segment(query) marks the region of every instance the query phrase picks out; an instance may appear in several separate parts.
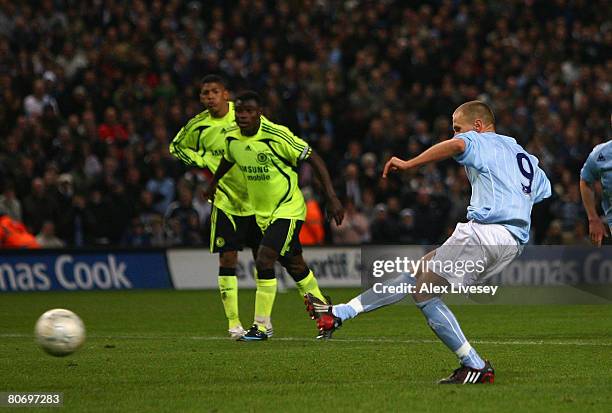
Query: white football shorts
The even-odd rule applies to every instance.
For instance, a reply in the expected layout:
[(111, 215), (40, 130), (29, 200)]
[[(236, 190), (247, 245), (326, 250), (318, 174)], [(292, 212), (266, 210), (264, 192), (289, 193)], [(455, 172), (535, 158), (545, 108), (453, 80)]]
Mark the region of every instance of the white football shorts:
[(427, 269), (443, 277), (452, 285), (460, 284), (464, 286), (480, 284), (492, 276), (500, 272), (515, 258), (523, 251), (518, 242), (504, 226), (497, 224), (482, 224), (471, 221), (466, 223), (458, 223), (453, 233), (443, 245), (436, 249), (435, 255), (428, 264)]

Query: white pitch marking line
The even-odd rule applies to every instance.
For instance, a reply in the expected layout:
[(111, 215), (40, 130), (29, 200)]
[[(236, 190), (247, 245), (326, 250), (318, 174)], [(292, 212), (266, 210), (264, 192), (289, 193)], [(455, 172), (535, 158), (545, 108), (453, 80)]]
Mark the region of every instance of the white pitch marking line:
[[(500, 345), (541, 345), (564, 346), (612, 346), (612, 342), (558, 341), (533, 340), (515, 340), (501, 341), (479, 340), (469, 340), (473, 343), (479, 344)], [(219, 336), (152, 336), (148, 335), (144, 336), (130, 335), (88, 335), (88, 338), (96, 339), (141, 340), (167, 340), (186, 339), (202, 341), (231, 341), (231, 337)], [(336, 342), (361, 343), (385, 343), (408, 344), (422, 344), (439, 343), (439, 340), (417, 339), (393, 339), (381, 337), (383, 338), (334, 338), (329, 341)], [(270, 340), (277, 341), (290, 341), (303, 342), (320, 341), (313, 338), (301, 337), (275, 337)], [(34, 338), (34, 335), (24, 334), (0, 333), (0, 338)]]

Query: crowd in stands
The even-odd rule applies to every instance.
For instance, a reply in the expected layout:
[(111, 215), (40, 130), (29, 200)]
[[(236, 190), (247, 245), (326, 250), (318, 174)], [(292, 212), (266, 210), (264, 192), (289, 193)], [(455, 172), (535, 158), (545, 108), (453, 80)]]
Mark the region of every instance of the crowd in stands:
[(377, 1), (339, 0), (265, 1), (57, 0), (20, 1), (0, 0), (0, 210), (24, 224), (42, 246), (149, 246), (202, 245), (208, 242), (206, 226), (211, 208), (202, 195), (211, 177), (210, 171), (187, 168), (168, 153), (168, 143), (188, 119), (203, 110), (198, 98), (200, 78), (212, 72), (226, 77), (232, 90), (254, 89), (264, 96), (267, 116), (306, 140), (324, 158), (348, 213), (340, 228), (325, 221), (322, 193), (307, 164), (302, 165), (300, 180), (308, 201), (309, 216), (302, 235), (306, 242), (348, 244), (400, 242), (428, 244), (443, 241), (458, 221), (464, 221), (470, 188), (463, 169), (451, 160), (384, 180), (380, 170), (391, 154), (407, 158), (452, 135), (451, 114), (460, 103), (478, 98), (490, 104), (496, 113), (498, 132), (513, 137), (538, 158), (554, 185), (554, 197), (534, 208), (532, 242), (548, 244), (584, 243), (589, 238), (578, 187), (579, 170), (593, 146), (609, 138), (612, 77), (612, 29), (606, 0)]

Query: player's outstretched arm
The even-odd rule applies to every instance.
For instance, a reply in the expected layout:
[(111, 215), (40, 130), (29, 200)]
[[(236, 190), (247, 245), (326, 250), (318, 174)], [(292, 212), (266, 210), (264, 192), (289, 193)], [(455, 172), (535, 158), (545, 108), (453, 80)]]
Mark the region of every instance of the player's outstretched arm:
[(580, 179), (580, 191), (584, 207), (587, 213), (589, 224), (589, 232), (591, 241), (593, 245), (600, 247), (604, 236), (608, 238), (608, 234), (606, 228), (597, 212), (595, 196), (595, 192), (591, 184), (583, 179)]
[(327, 206), (328, 212), (334, 219), (338, 226), (342, 223), (344, 216), (344, 210), (335, 192), (331, 179), (324, 162), (317, 153), (313, 150), (311, 154), (307, 159), (307, 160), (312, 166), (318, 178), (323, 185), (324, 190), (327, 201)]
[(447, 159), (457, 155), (465, 151), (466, 144), (462, 139), (452, 138), (451, 139), (441, 142), (431, 147), (413, 159), (407, 160), (403, 160), (393, 156), (385, 165), (383, 172), (383, 178), (386, 178), (390, 171), (400, 171), (412, 169), (429, 163)]
[(220, 179), (233, 167), (234, 163), (231, 162), (224, 158), (222, 158), (220, 164), (215, 173), (211, 183), (208, 189), (203, 193), (204, 197), (213, 201), (217, 185)]

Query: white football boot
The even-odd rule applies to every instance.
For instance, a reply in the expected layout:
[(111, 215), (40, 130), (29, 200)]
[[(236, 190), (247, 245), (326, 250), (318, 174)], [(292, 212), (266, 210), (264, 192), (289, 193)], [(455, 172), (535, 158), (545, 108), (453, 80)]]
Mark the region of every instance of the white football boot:
[(229, 333), (231, 339), (237, 339), (243, 336), (246, 332), (246, 331), (240, 324), (232, 328), (228, 329), (228, 333)]

